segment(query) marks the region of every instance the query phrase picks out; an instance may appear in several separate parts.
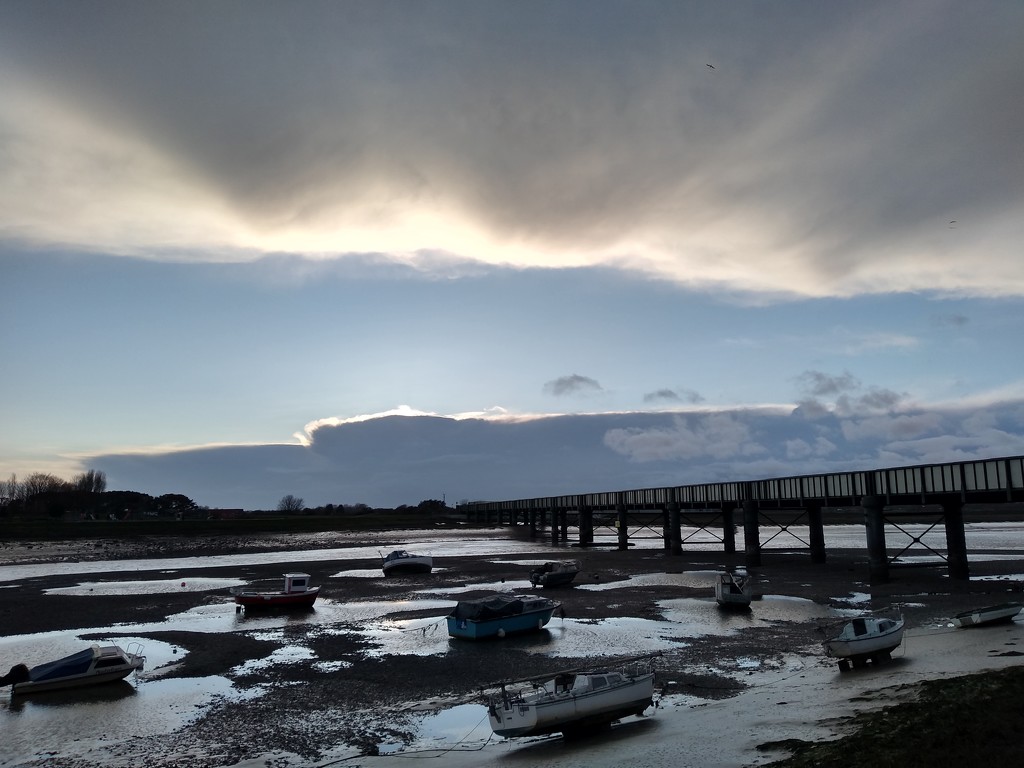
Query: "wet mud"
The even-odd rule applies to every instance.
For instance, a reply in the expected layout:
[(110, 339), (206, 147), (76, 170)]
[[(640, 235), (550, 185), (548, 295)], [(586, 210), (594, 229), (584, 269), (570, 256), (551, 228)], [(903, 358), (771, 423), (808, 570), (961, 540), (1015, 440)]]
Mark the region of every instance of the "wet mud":
[[(994, 559), (977, 566), (995, 580), (955, 582), (940, 569), (920, 568), (897, 572), (886, 584), (869, 585), (865, 556), (855, 551), (831, 553), (826, 564), (811, 564), (804, 553), (776, 552), (751, 572), (758, 592), (750, 614), (722, 614), (711, 598), (714, 571), (743, 566), (742, 555), (703, 552), (673, 557), (661, 550), (571, 550), (584, 566), (573, 586), (543, 591), (563, 604), (565, 619), (556, 617), (542, 633), (482, 642), (448, 641), (438, 605), (500, 589), (529, 590), (528, 572), (539, 560), (565, 557), (538, 543), (536, 553), (489, 558), (472, 555), (435, 558), (435, 574), (388, 579), (364, 575), (379, 570), (379, 558), (346, 558), (343, 547), (329, 560), (207, 567), (202, 558), (241, 552), (314, 550), (333, 545), (323, 534), (240, 540), (136, 540), (129, 542), (73, 542), (4, 548), (7, 563), (53, 563), (52, 574), (20, 580), (0, 590), (0, 620), (7, 636), (80, 631), (80, 638), (117, 640), (119, 626), (132, 627), (124, 633), (181, 649), (172, 662), (146, 672), (159, 680), (222, 679), (253, 695), (238, 697), (215, 694), (186, 725), (171, 732), (107, 743), (100, 752), (63, 756), (59, 764), (68, 768), (90, 765), (179, 766), (227, 765), (279, 753), (278, 765), (316, 765), (343, 746), (368, 757), (413, 741), (420, 714), (483, 700), (481, 690), (494, 682), (598, 664), (610, 655), (595, 631), (593, 643), (565, 643), (574, 655), (555, 654), (561, 637), (587, 637), (586, 628), (634, 621), (637, 635), (623, 647), (647, 644), (661, 652), (656, 666), (660, 698), (714, 701), (737, 695), (758, 671), (783, 666), (792, 654), (820, 657), (821, 622), (849, 611), (898, 608), (914, 626), (940, 626), (954, 614), (991, 596), (994, 603), (1020, 588), (1017, 562)], [(61, 574), (61, 561), (138, 559), (196, 557), (193, 567), (166, 572), (141, 570), (130, 574), (132, 580), (227, 578), (249, 582), (276, 580), (288, 569), (309, 572), (323, 595), (314, 612), (267, 623), (235, 614), (230, 631), (195, 631), (187, 621), (164, 623), (166, 619), (203, 609), (219, 616), (236, 613), (226, 590), (85, 594), (52, 593), (83, 582), (81, 574)], [(53, 755), (41, 755), (1, 766), (52, 765)], [(385, 614), (359, 619), (358, 605), (386, 605)], [(125, 572), (89, 573), (88, 581), (118, 581)], [(297, 658), (274, 661), (283, 649), (302, 648)], [(682, 613), (696, 618), (697, 625), (674, 620)], [(403, 640), (380, 643), (376, 637), (400, 635)], [(800, 609), (793, 614), (786, 601), (795, 601)], [(139, 633), (137, 626), (157, 624)], [(366, 634), (371, 624), (380, 634)]]

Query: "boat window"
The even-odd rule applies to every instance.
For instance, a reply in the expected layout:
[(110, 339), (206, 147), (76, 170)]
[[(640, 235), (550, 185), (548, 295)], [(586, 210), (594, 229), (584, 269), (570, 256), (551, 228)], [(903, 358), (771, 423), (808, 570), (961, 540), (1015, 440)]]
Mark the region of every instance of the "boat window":
[(95, 665), (96, 669), (116, 666), (121, 666), (124, 662), (119, 658), (108, 658), (106, 659), (99, 659)]
[(592, 688), (595, 689), (601, 688), (607, 686), (607, 681), (605, 676), (594, 676), (591, 678), (592, 684)]

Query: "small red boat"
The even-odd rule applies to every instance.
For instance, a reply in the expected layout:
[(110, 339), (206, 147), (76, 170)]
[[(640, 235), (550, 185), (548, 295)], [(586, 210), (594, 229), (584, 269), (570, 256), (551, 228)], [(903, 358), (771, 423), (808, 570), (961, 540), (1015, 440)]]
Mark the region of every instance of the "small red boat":
[(312, 607), (320, 591), (320, 587), (309, 587), (310, 575), (303, 573), (289, 573), (284, 575), (285, 582), (283, 591), (260, 591), (245, 587), (232, 589), (232, 593), (236, 604), (247, 609), (308, 608)]

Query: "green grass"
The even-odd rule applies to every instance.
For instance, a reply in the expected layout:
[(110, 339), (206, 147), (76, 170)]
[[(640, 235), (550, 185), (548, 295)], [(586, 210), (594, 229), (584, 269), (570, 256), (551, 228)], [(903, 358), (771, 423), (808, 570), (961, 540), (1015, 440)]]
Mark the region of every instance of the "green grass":
[(821, 768), (827, 766), (850, 768), (931, 768), (935, 766), (1024, 766), (1024, 741), (1021, 737), (1021, 727), (1024, 722), (1024, 666), (954, 678), (922, 682), (914, 700), (856, 716), (847, 723), (853, 732), (836, 740), (824, 742), (792, 740), (762, 744), (758, 748), (763, 751), (790, 750), (793, 756), (768, 764), (773, 768)]

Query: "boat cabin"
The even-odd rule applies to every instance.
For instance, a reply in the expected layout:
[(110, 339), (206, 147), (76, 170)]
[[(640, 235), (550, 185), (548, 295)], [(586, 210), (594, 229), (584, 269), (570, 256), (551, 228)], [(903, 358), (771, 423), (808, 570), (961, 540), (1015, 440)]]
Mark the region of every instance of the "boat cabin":
[(300, 593), (308, 591), (310, 575), (303, 573), (288, 573), (284, 575), (285, 582), (284, 587), (284, 592), (289, 594), (294, 593)]

